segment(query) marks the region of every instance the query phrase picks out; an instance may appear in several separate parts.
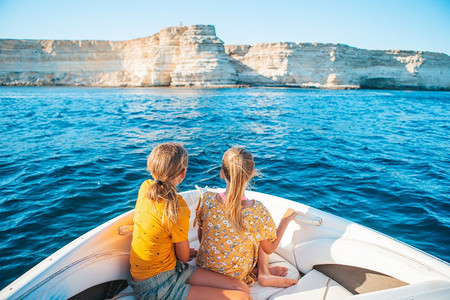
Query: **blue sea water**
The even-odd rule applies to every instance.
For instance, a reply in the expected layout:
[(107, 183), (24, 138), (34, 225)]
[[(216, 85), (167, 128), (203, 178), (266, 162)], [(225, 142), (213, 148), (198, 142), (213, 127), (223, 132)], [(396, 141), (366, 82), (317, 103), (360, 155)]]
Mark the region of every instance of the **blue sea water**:
[(253, 181), (253, 189), (304, 203), (373, 228), (450, 262), (450, 140), (450, 92), (432, 92), (365, 90), (325, 90), (258, 88), (231, 89), (87, 88), (1, 87), (0, 92), (0, 275), (1, 289), (33, 266), (75, 238), (106, 221), (133, 208), (140, 183), (149, 176), (146, 170), (146, 157), (156, 144), (168, 141), (182, 142), (190, 153), (187, 179), (180, 186), (181, 190), (192, 190), (195, 185), (224, 187), (218, 175), (222, 153), (232, 145), (244, 145), (255, 157), (256, 166), (263, 175)]

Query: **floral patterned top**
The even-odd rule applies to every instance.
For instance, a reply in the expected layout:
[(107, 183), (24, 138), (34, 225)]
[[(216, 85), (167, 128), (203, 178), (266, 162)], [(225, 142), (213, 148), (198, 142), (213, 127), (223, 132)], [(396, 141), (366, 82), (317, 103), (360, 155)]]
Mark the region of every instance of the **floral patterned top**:
[(260, 202), (255, 200), (253, 206), (242, 209), (246, 231), (242, 234), (238, 233), (228, 218), (225, 205), (221, 201), (216, 198), (217, 193), (207, 192), (202, 195), (196, 217), (199, 225), (203, 227), (202, 238), (199, 249), (196, 262), (197, 266), (237, 278), (244, 281), (250, 286), (254, 284), (255, 280), (255, 276), (252, 271), (256, 265), (258, 257), (258, 253), (259, 241), (267, 239), (273, 241), (276, 237), (276, 226), (267, 208)]

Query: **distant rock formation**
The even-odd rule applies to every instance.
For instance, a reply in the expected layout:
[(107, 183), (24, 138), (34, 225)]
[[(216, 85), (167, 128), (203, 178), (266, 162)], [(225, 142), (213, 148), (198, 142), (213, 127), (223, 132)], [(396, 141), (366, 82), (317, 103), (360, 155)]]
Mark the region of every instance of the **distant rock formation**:
[(230, 62), (230, 58), (226, 55), (224, 46), (222, 41), (216, 37), (214, 26), (189, 26), (186, 31), (182, 34), (180, 41), (179, 48), (178, 62), (175, 69), (171, 73), (171, 86), (181, 86), (192, 85), (196, 86), (213, 85), (225, 85), (236, 84), (237, 78), (237, 73)]
[(225, 46), (227, 54), (236, 60), (235, 64), (238, 71), (238, 82), (243, 83), (270, 86), (288, 86), (334, 88), (356, 87), (369, 88), (444, 90), (450, 89), (450, 57), (444, 54), (431, 52), (391, 50), (387, 51), (375, 50), (366, 50), (339, 44), (295, 43), (274, 43), (270, 44), (257, 44), (253, 46)]
[(127, 41), (114, 41), (16, 40), (6, 39), (0, 40), (0, 85), (9, 86), (187, 86), (209, 87), (243, 85), (254, 86), (277, 86), (331, 88), (371, 88), (396, 89), (450, 90), (450, 56), (432, 52), (389, 50), (366, 50), (339, 44), (295, 43), (275, 43), (248, 45), (225, 45), (216, 35), (214, 25), (195, 25), (165, 28), (153, 36)]

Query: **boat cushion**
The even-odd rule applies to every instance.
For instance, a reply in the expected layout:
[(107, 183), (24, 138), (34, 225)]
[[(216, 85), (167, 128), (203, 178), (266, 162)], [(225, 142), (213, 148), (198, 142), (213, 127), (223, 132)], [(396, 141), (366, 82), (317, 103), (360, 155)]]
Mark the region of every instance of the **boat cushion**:
[(320, 300), (324, 299), (329, 300), (345, 299), (354, 295), (333, 280), (316, 270), (312, 270), (302, 277), (296, 285), (284, 289), (272, 295), (269, 299), (272, 300), (292, 300), (297, 299)]
[[(268, 256), (269, 260), (269, 266), (279, 266), (286, 267), (288, 270), (286, 277), (291, 278), (300, 279), (300, 274), (296, 267), (295, 267), (284, 259), (284, 258), (275, 253), (273, 253)], [(260, 300), (267, 299), (274, 294), (281, 291), (285, 290), (285, 288), (271, 287), (265, 287), (261, 286), (257, 281), (250, 289), (251, 295), (254, 300)]]
[(307, 273), (317, 265), (332, 264), (351, 266), (371, 270), (397, 279), (406, 284), (411, 284), (424, 281), (430, 278), (430, 276), (437, 276), (436, 272), (423, 263), (415, 259), (403, 255), (399, 252), (393, 251), (386, 247), (378, 244), (344, 238), (334, 238), (326, 237), (308, 241), (297, 245), (296, 244), (294, 252), (296, 264), (301, 273)]
[(450, 282), (441, 280), (430, 280), (423, 282), (414, 284), (400, 287), (363, 294), (352, 296), (356, 300), (388, 300), (393, 299), (404, 300), (408, 300), (412, 299), (417, 300), (442, 299), (449, 299), (450, 291)]

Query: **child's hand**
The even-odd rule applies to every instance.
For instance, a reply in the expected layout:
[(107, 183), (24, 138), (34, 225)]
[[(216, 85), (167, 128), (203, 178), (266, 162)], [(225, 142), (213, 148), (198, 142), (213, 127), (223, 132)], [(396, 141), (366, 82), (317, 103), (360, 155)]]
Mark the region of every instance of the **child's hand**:
[(294, 218), (296, 214), (296, 213), (292, 208), (288, 208), (282, 217), (282, 219), (286, 219), (289, 222), (293, 220), (294, 220)]
[(190, 248), (190, 259), (196, 258), (197, 254), (198, 251), (196, 249), (192, 248)]

